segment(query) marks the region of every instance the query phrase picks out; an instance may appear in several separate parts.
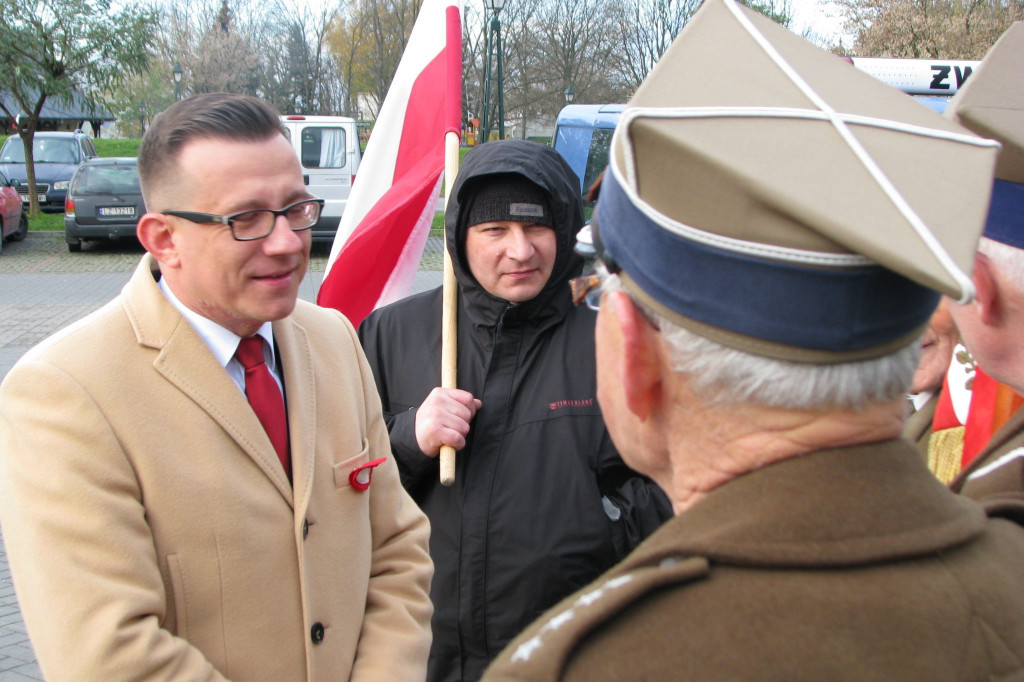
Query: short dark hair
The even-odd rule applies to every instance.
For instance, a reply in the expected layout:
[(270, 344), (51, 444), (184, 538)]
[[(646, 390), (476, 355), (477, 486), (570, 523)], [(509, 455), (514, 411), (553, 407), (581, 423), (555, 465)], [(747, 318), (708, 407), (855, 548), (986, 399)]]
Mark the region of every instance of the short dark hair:
[(223, 93), (197, 95), (175, 103), (156, 116), (143, 137), (138, 157), (140, 180), (148, 202), (151, 190), (174, 166), (181, 148), (193, 140), (207, 138), (218, 138), (236, 141), (263, 141), (277, 134), (288, 135), (281, 122), (279, 113), (272, 105), (252, 96)]

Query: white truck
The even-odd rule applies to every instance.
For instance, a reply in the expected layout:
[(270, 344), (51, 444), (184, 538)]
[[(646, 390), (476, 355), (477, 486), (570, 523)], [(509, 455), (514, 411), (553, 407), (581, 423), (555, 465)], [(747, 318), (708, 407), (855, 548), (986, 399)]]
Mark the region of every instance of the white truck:
[(319, 222), (313, 228), (312, 236), (315, 241), (333, 241), (356, 175), (361, 157), (357, 124), (354, 118), (335, 116), (284, 115), (281, 119), (302, 166), (305, 183), (311, 195), (326, 200)]
[(909, 58), (877, 58), (851, 57), (846, 59), (857, 68), (908, 94), (918, 96), (952, 96), (979, 65), (981, 61), (969, 60), (913, 59)]

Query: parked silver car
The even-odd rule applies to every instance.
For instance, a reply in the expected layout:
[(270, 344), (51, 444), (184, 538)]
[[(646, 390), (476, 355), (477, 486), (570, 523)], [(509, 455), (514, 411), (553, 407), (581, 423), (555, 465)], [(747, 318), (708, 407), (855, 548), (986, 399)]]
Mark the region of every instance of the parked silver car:
[(81, 250), (83, 241), (134, 237), (138, 220), (146, 211), (139, 183), (137, 159), (132, 157), (109, 157), (92, 159), (81, 165), (72, 180), (65, 203), (65, 238), (69, 251), (76, 252)]

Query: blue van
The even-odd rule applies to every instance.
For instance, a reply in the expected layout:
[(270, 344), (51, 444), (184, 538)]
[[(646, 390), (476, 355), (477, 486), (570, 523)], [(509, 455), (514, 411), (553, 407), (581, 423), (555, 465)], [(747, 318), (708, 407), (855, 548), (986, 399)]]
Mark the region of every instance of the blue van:
[(572, 104), (563, 108), (557, 118), (553, 142), (553, 146), (566, 160), (581, 181), (580, 191), (583, 195), (608, 164), (608, 155), (613, 133), (625, 104)]

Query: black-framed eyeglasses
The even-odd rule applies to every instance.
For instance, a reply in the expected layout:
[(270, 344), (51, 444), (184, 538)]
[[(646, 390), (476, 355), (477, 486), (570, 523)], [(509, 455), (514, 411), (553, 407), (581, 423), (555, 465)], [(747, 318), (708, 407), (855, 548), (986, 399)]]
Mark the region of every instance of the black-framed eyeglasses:
[(318, 222), (325, 200), (315, 198), (302, 200), (279, 209), (252, 209), (238, 212), (224, 216), (199, 212), (179, 211), (163, 211), (161, 214), (181, 218), (198, 224), (216, 223), (228, 226), (234, 239), (238, 241), (250, 241), (262, 239), (270, 235), (279, 216), (285, 217), (291, 230), (297, 232), (309, 229)]

